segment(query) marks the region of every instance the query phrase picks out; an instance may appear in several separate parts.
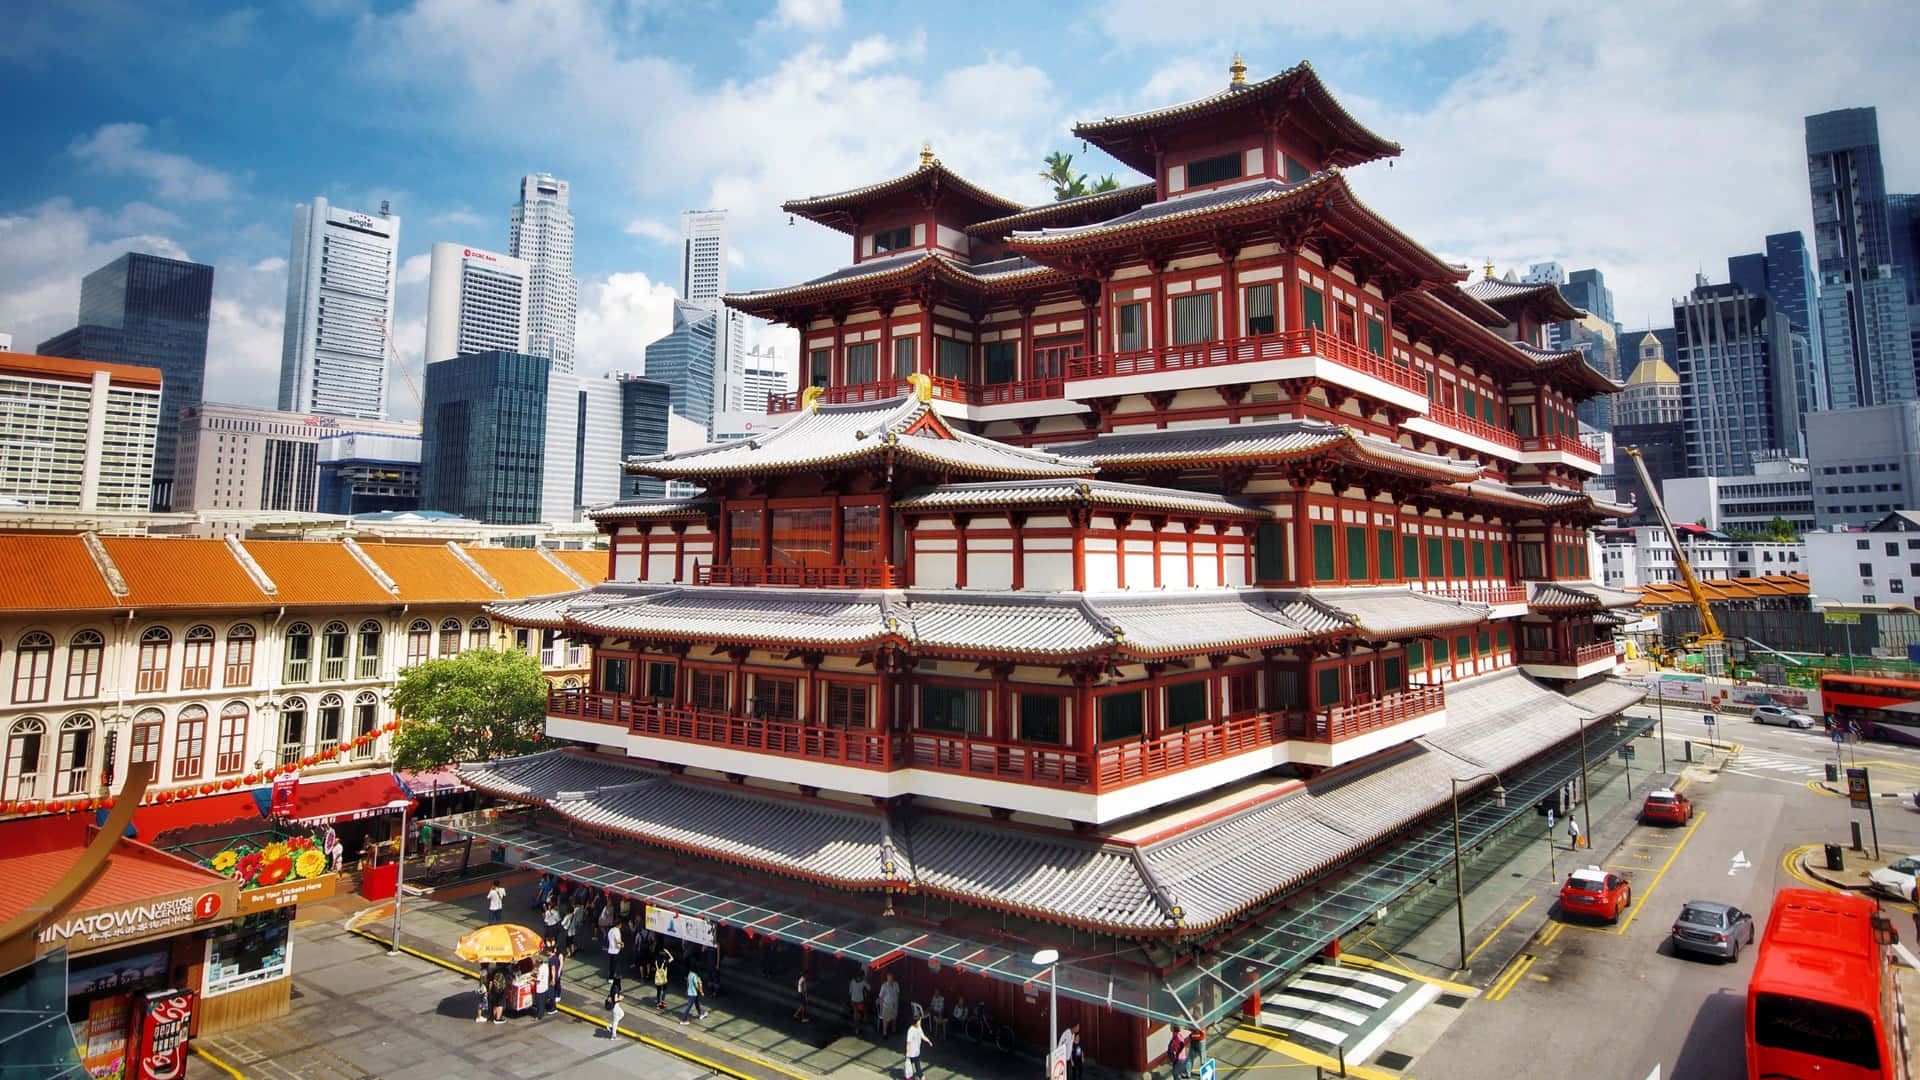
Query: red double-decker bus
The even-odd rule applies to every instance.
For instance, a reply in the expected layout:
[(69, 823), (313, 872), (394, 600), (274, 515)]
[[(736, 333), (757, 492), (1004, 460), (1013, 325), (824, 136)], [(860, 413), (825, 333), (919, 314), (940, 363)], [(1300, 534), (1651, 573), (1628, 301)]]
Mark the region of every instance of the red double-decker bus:
[(1822, 709), (1829, 727), (1847, 731), (1857, 731), (1866, 738), (1920, 745), (1920, 680), (1911, 680), (1835, 674), (1827, 674), (1821, 680)]
[(1746, 1028), (1748, 1080), (1910, 1080), (1905, 1050), (1904, 1017), (1887, 952), (1896, 935), (1876, 902), (1858, 895), (1785, 888), (1776, 895), (1766, 930), (1761, 937), (1748, 993)]

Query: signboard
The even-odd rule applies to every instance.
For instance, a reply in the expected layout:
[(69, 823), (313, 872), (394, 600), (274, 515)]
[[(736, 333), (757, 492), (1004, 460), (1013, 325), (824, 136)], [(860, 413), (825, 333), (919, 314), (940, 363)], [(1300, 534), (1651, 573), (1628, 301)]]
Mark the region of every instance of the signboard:
[(1623, 759), (1630, 760), (1634, 758), (1636, 753), (1635, 747), (1631, 744), (1621, 746), (1620, 755)]
[(1823, 615), (1823, 621), (1828, 625), (1844, 625), (1855, 626), (1860, 625), (1861, 621), (1860, 613), (1854, 612), (1839, 612), (1825, 611)]
[(1846, 732), (1842, 729), (1837, 728), (1831, 732), (1832, 741), (1837, 745), (1846, 743)]
[(184, 1076), (189, 1032), (193, 1011), (193, 992), (184, 990), (162, 990), (147, 993), (144, 998), (138, 1046), (132, 1074), (133, 1080), (177, 1080)]
[(307, 900), (323, 900), (336, 894), (338, 878), (336, 874), (329, 873), (314, 878), (284, 881), (278, 885), (242, 890), (237, 895), (236, 914), (245, 915), (292, 905)]
[(1870, 808), (1871, 802), (1871, 792), (1868, 771), (1866, 767), (1850, 767), (1846, 771), (1849, 800), (1852, 807), (1857, 809)]
[(238, 922), (231, 932), (216, 934), (207, 943), (201, 997), (208, 998), (287, 977), (291, 971), (290, 916), (269, 917)]
[(1072, 1028), (1060, 1032), (1058, 1040), (1048, 1054), (1048, 1075), (1051, 1080), (1066, 1080), (1073, 1041)]
[(1215, 1080), (1216, 1074), (1216, 1060), (1210, 1057), (1204, 1061), (1199, 1071), (1198, 1080)]
[(77, 1029), (76, 1041), (87, 1076), (98, 1077), (125, 1075), (125, 1062), (130, 1034), (129, 1015), (132, 998), (131, 994), (115, 994), (95, 998), (89, 1003), (87, 1019)]
[(36, 937), (41, 952), (63, 945), (73, 954), (172, 934), (222, 916), (231, 917), (235, 904), (233, 882), (223, 881), (199, 889), (69, 914), (46, 925)]
[(715, 937), (713, 924), (707, 920), (692, 916), (684, 915), (672, 910), (647, 904), (645, 911), (645, 923), (647, 928), (657, 934), (662, 934), (709, 947), (715, 947)]
[(1702, 714), (1702, 721), (1706, 726), (1711, 727), (1717, 723), (1716, 714)]
[(271, 792), (270, 817), (279, 818), (291, 818), (296, 815), (297, 803), (298, 772), (284, 771), (274, 777)]

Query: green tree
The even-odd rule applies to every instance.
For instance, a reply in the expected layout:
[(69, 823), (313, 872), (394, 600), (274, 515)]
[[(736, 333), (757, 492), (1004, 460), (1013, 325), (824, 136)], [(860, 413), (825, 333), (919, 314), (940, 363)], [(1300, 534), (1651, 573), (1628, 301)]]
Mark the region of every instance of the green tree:
[(1765, 534), (1768, 539), (1784, 542), (1796, 542), (1801, 538), (1794, 526), (1782, 516), (1776, 515), (1765, 527)]
[(1037, 175), (1053, 184), (1056, 201), (1077, 197), (1088, 193), (1085, 173), (1075, 174), (1072, 167), (1073, 155), (1055, 150), (1043, 160), (1047, 168)]
[(471, 649), (455, 657), (431, 660), (403, 672), (389, 700), (403, 722), (393, 741), (395, 768), (418, 771), (463, 761), (480, 761), (526, 753), (540, 749), (547, 703), (547, 684), (536, 661), (526, 653)]
[(1091, 193), (1098, 193), (1119, 189), (1120, 183), (1113, 174), (1105, 174), (1087, 190)]

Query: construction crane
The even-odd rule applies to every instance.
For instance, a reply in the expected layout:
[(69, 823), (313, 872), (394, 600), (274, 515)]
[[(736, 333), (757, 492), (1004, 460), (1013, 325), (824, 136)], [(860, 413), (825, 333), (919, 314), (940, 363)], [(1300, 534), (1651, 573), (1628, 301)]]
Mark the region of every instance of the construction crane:
[(1646, 492), (1673, 549), (1676, 565), (1699, 616), (1702, 632), (1688, 639), (1687, 646), (1700, 649), (1706, 675), (1723, 676), (1726, 668), (1726, 645), (1723, 633), (1711, 609), (1705, 592), (1686, 557), (1677, 533), (1664, 506), (1657, 487), (1647, 471), (1638, 448), (1626, 447), (1620, 451), (1631, 457)]
[(424, 402), (420, 391), (397, 353), (384, 319), (376, 317), (375, 321), (380, 330), (388, 357), (401, 374), (416, 401), (416, 406), (424, 410)]

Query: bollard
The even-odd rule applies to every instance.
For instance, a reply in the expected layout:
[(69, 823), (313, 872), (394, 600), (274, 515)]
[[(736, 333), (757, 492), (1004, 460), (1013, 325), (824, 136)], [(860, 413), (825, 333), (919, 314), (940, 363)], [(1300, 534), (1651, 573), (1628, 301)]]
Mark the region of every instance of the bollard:
[(1864, 847), (1861, 826), (1859, 822), (1856, 820), (1850, 822), (1851, 832), (1851, 846), (1854, 851), (1864, 851)]
[(1839, 778), (1838, 765), (1832, 761), (1824, 764), (1825, 778), (1826, 782), (1837, 782)]
[(1683, 743), (1685, 753), (1684, 760), (1690, 764), (1693, 760), (1693, 743), (1689, 740), (1685, 740)]
[(1824, 844), (1825, 854), (1825, 867), (1831, 871), (1840, 871), (1844, 869), (1843, 853), (1840, 844)]

